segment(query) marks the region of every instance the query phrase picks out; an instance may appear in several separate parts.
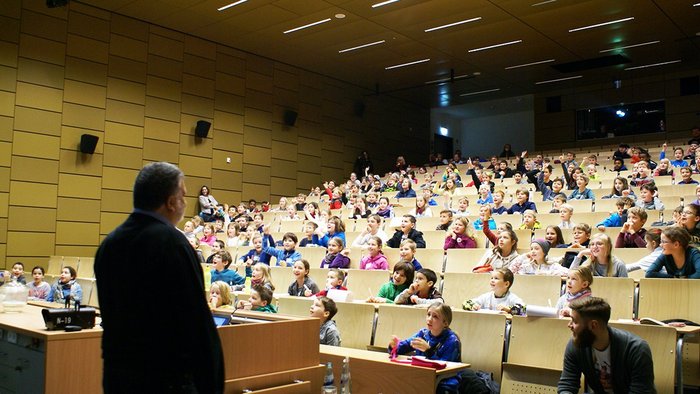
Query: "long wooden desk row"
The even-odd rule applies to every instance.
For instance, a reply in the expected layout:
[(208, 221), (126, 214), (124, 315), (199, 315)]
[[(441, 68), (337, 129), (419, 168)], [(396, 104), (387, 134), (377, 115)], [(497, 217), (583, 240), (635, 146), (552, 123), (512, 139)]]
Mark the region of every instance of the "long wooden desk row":
[[(560, 319), (525, 317), (514, 317), (510, 325), (505, 315), (454, 310), (451, 328), (461, 336), (463, 361), (471, 364), (473, 368), (490, 372), (497, 381), (509, 370), (502, 362), (517, 366), (517, 372), (529, 367), (546, 370), (561, 371), (564, 350), (571, 334), (567, 326), (569, 319)], [(337, 302), (338, 312), (334, 318), (341, 332), (342, 346), (362, 350), (368, 348), (385, 349), (394, 334), (404, 339), (425, 326), (425, 308), (379, 304)], [(700, 333), (700, 327), (689, 327), (677, 330), (670, 327), (646, 326), (620, 321), (616, 324), (643, 337), (651, 344), (654, 357), (658, 392), (672, 392), (674, 381), (683, 383), (684, 371), (687, 383), (698, 385), (700, 350), (696, 343), (683, 343)], [(303, 316), (308, 316), (312, 300), (298, 297), (279, 297), (279, 313)], [(670, 333), (670, 340), (664, 336), (658, 340), (657, 333)], [(674, 364), (676, 373), (674, 378)]]

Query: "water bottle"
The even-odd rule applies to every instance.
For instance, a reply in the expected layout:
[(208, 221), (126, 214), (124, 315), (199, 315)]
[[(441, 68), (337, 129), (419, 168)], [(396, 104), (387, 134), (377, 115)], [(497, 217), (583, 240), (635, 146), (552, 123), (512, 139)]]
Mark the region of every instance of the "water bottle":
[(322, 389), (322, 394), (338, 393), (334, 385), (334, 376), (332, 368), (332, 363), (327, 361), (326, 366), (326, 372), (324, 378), (324, 383)]
[(349, 358), (346, 356), (343, 362), (340, 385), (340, 394), (351, 394), (351, 381), (349, 365)]

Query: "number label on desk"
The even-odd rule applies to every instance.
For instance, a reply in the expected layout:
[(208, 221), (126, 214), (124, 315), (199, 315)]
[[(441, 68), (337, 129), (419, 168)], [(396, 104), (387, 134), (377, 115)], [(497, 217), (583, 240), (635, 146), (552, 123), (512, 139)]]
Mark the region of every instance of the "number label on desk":
[(8, 331), (7, 334), (7, 341), (10, 343), (16, 344), (17, 342), (17, 333), (12, 331)]

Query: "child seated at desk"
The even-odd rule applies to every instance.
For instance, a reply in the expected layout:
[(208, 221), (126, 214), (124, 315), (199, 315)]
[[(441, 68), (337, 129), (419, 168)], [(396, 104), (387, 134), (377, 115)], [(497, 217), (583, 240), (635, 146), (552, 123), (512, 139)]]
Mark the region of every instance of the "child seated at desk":
[(240, 300), (235, 309), (243, 309), (261, 312), (272, 313), (277, 313), (277, 308), (272, 304), (273, 298), (273, 294), (271, 289), (262, 285), (253, 285), (251, 291), (249, 300)]
[(34, 300), (46, 300), (51, 290), (51, 285), (44, 281), (45, 272), (43, 268), (39, 266), (35, 266), (32, 270), (33, 281), (26, 286), (29, 288), (29, 299)]
[(327, 273), (327, 277), (326, 288), (314, 295), (317, 297), (326, 297), (329, 290), (334, 289), (343, 291), (347, 291), (347, 288), (342, 285), (345, 279), (345, 272), (339, 269), (335, 268), (331, 268)]
[[(417, 245), (412, 239), (406, 239), (401, 242), (399, 251), (400, 261), (406, 262), (410, 263), (413, 267), (414, 272), (422, 269), (422, 265), (418, 262), (415, 256)], [(412, 279), (408, 281), (409, 284), (412, 280)]]
[(47, 296), (47, 301), (53, 302), (64, 303), (67, 298), (70, 298), (70, 302), (82, 302), (82, 289), (80, 285), (76, 280), (77, 272), (72, 266), (65, 266), (62, 270), (59, 278), (55, 284), (52, 287), (48, 297)]
[(321, 320), (320, 331), (320, 345), (341, 346), (341, 341), (340, 334), (335, 322), (331, 319), (337, 314), (337, 307), (335, 302), (328, 297), (322, 296), (315, 300), (310, 309), (310, 316), (319, 318)]
[[(457, 334), (449, 328), (452, 320), (452, 311), (449, 306), (440, 302), (434, 302), (427, 308), (426, 326), (408, 339), (400, 340), (397, 336), (393, 336), (388, 348), (392, 354), (405, 354), (414, 353), (418, 356), (423, 356), (428, 359), (455, 362), (461, 362), (461, 343)], [(437, 393), (456, 393), (460, 383), (460, 375), (441, 380), (437, 389)]]
[(12, 265), (12, 270), (9, 276), (9, 280), (15, 280), (19, 283), (27, 285), (26, 284), (26, 279), (24, 275), (24, 266), (22, 262), (17, 262)]
[(345, 253), (342, 239), (338, 237), (332, 237), (328, 242), (327, 253), (321, 263), (320, 268), (348, 268), (350, 265), (350, 259)]
[(378, 236), (373, 236), (369, 238), (368, 244), (367, 255), (361, 259), (360, 265), (360, 269), (365, 270), (384, 270), (388, 269), (388, 264), (387, 260), (382, 251), (382, 241)]
[(222, 307), (228, 307), (232, 306), (233, 302), (231, 295), (231, 289), (229, 285), (225, 282), (221, 281), (216, 281), (211, 284), (209, 301), (208, 302), (211, 309), (214, 309)]
[(304, 259), (294, 262), (292, 270), (295, 280), (288, 286), (288, 294), (291, 296), (300, 296), (309, 297), (314, 294), (319, 292), (319, 289), (315, 282), (310, 278), (308, 276), (310, 270), (310, 266), (308, 261)]
[(442, 297), (436, 286), (437, 282), (437, 275), (433, 270), (424, 268), (415, 273), (414, 280), (408, 288), (404, 290), (396, 297), (394, 302), (397, 304), (407, 304), (411, 305), (424, 304), (429, 304), (437, 301), (444, 302)]
[(514, 274), (507, 268), (501, 268), (491, 272), (490, 279), (490, 286), (492, 291), (483, 294), (474, 299), (465, 301), (463, 305), (463, 309), (476, 311), (482, 309), (498, 311), (510, 313), (512, 307), (517, 304), (524, 305), (523, 300), (513, 293), (509, 292), (514, 280)]
[[(271, 273), (269, 265), (262, 263), (258, 263), (254, 265), (253, 264), (252, 269), (246, 268), (246, 277), (251, 277), (251, 287), (258, 285), (263, 286), (273, 291), (275, 290), (275, 286), (272, 284), (272, 280)], [(233, 291), (242, 291), (246, 287), (245, 283), (244, 285), (237, 285), (233, 287)]]
[(394, 301), (399, 294), (408, 288), (413, 281), (414, 277), (414, 271), (412, 263), (401, 261), (394, 265), (392, 274), (390, 280), (381, 287), (376, 297), (371, 296), (365, 301), (369, 303), (394, 303)]
[(569, 305), (572, 301), (593, 296), (590, 287), (593, 281), (593, 275), (591, 269), (587, 266), (579, 266), (581, 267), (570, 269), (566, 285), (566, 293), (560, 297), (556, 305), (556, 307), (559, 317), (570, 317), (571, 309), (570, 311)]
[[(211, 271), (211, 283), (219, 281), (226, 283), (230, 286), (237, 285), (241, 285), (245, 283), (245, 277), (241, 276), (235, 271), (228, 269), (232, 262), (232, 258), (229, 252), (225, 250), (223, 250), (213, 256), (212, 260), (213, 264), (213, 268)], [(246, 271), (250, 271), (250, 268), (246, 266)]]
[(264, 264), (269, 265), (270, 259), (270, 255), (264, 252), (262, 247), (263, 243), (263, 238), (262, 234), (256, 232), (252, 237), (252, 243), (253, 247), (250, 251), (239, 258), (240, 261), (244, 263), (249, 267), (259, 262)]
[(316, 222), (309, 220), (304, 225), (304, 236), (299, 243), (299, 247), (311, 247), (318, 246), (313, 243), (313, 236), (319, 226)]
[(295, 249), (298, 239), (294, 233), (288, 232), (283, 235), (283, 250), (278, 249), (269, 244), (269, 226), (263, 226), (265, 227), (264, 231), (262, 251), (267, 254), (275, 257), (277, 261), (277, 266), (288, 267), (292, 267), (296, 261), (301, 260), (301, 254), (297, 251)]

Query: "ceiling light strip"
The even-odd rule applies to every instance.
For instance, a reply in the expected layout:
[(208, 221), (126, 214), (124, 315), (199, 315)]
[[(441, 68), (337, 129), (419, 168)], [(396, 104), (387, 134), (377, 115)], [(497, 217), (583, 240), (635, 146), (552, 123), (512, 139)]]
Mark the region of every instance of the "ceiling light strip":
[(373, 42), (345, 49), (337, 51), (340, 53), (343, 53), (372, 46), (381, 44), (386, 42), (385, 40), (381, 40), (379, 41)]
[(536, 85), (552, 83), (569, 80), (575, 79), (582, 78), (582, 75), (578, 75), (576, 76), (568, 77), (555, 79), (543, 81), (540, 81), (535, 83)]
[(393, 3), (398, 1), (400, 0), (388, 0), (386, 1), (385, 1), (378, 3), (372, 5), (372, 8), (376, 8)]
[(424, 32), (430, 32), (438, 30), (455, 26), (480, 20), (483, 18), (479, 17), (476, 17), (474, 18), (473, 18), (456, 22), (444, 25), (426, 29), (425, 28)]
[(693, 4), (693, 7), (696, 7), (700, 6), (700, 3), (697, 3)]
[(609, 52), (619, 50), (631, 48), (638, 47), (660, 43), (660, 40), (655, 40), (657, 41), (652, 41), (636, 44), (620, 47), (607, 49), (599, 51), (601, 53)]
[(590, 29), (600, 27), (617, 23), (625, 22), (627, 21), (634, 20), (634, 17), (627, 17), (629, 18), (625, 18), (607, 22), (600, 23), (592, 25), (580, 27), (578, 28), (570, 29), (569, 32), (570, 33), (578, 31)]
[(638, 66), (623, 69), (626, 71), (638, 69), (648, 68), (653, 67), (671, 64), (677, 63), (681, 62), (680, 58), (679, 60), (676, 60), (663, 62)]
[(507, 70), (520, 68), (525, 67), (542, 64), (553, 62), (556, 60), (554, 59), (547, 59), (549, 60), (545, 60), (534, 62), (523, 64), (506, 67), (504, 68)]
[(530, 5), (533, 7), (544, 5), (550, 3), (558, 1), (556, 0), (548, 0), (540, 2)]
[(285, 34), (291, 33), (300, 30), (318, 25), (324, 23), (331, 21), (331, 18), (328, 18), (318, 21), (305, 25), (294, 28), (283, 32)]
[(429, 81), (424, 82), (424, 84), (433, 84), (440, 83), (449, 82), (453, 80), (459, 80), (465, 78), (470, 77), (473, 75), (465, 74), (453, 77), (448, 77), (440, 79)]
[(388, 70), (403, 67), (418, 64), (430, 61), (432, 59), (426, 58), (428, 59), (423, 59), (411, 62), (385, 67), (385, 70)]
[(486, 47), (476, 48), (468, 50), (469, 53), (481, 51), (509, 45), (520, 43), (523, 41), (521, 40), (514, 40), (516, 41), (511, 41), (493, 45), (487, 46)]
[(219, 11), (223, 11), (227, 9), (243, 3), (247, 2), (247, 0), (239, 0), (224, 6), (223, 6), (217, 9)]
[(496, 89), (483, 90), (483, 91), (472, 92), (460, 94), (461, 97), (475, 95), (493, 92), (499, 91), (502, 89), (498, 88), (494, 88)]

